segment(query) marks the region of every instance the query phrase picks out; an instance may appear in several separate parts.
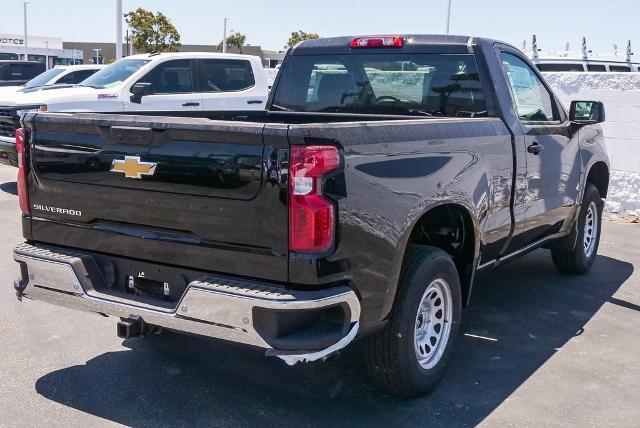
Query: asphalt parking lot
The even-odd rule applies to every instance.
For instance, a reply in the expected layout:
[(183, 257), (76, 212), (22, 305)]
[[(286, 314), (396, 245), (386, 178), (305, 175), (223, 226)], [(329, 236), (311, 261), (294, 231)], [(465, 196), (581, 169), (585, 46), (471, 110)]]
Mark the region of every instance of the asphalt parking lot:
[(258, 352), (219, 344), (200, 338), (168, 334), (122, 341), (115, 336), (115, 319), (71, 311), (37, 302), (17, 302), (11, 286), (19, 271), (11, 256), (11, 249), (21, 238), (14, 168), (0, 166), (0, 281), (4, 291), (0, 295), (0, 426), (40, 426), (44, 425), (93, 426), (120, 424), (134, 426), (212, 425), (216, 426), (287, 425), (450, 426), (486, 425), (551, 426), (563, 425), (636, 426), (640, 425), (640, 272), (640, 225), (605, 223), (599, 258), (589, 276), (571, 277), (556, 274), (547, 251), (539, 250), (484, 279), (475, 289), (473, 306), (467, 311), (459, 348), (444, 381), (436, 391), (427, 397), (406, 401), (383, 395), (369, 384), (356, 346), (334, 361), (289, 368), (279, 360), (265, 358)]

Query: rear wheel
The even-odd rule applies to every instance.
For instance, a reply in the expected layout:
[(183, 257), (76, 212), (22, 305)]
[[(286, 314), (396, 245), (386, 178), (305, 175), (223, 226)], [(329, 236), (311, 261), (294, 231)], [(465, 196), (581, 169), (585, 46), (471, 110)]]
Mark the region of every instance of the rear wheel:
[(459, 329), (461, 314), (461, 294), (459, 278), (456, 268), (450, 256), (442, 250), (429, 247), (415, 247), (410, 249), (405, 264), (404, 273), (399, 286), (399, 293), (395, 307), (388, 324), (383, 331), (367, 339), (367, 365), (373, 380), (391, 394), (413, 396), (428, 392), (436, 385), (443, 375), (451, 354)]
[(552, 257), (554, 264), (559, 271), (564, 273), (579, 274), (583, 274), (588, 272), (594, 263), (597, 253), (600, 238), (603, 204), (599, 192), (595, 186), (587, 184), (583, 201), (577, 224), (577, 238), (573, 250), (552, 249)]

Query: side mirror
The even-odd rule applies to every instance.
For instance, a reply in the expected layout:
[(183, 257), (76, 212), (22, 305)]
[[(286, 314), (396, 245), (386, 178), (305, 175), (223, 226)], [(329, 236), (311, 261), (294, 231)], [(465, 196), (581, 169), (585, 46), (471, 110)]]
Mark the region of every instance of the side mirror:
[(581, 125), (600, 123), (605, 122), (605, 112), (604, 103), (597, 101), (572, 101), (570, 108), (570, 121), (576, 124)]
[(134, 103), (140, 104), (143, 96), (148, 95), (152, 93), (153, 85), (152, 83), (139, 82), (134, 84), (131, 89), (131, 94), (130, 101)]

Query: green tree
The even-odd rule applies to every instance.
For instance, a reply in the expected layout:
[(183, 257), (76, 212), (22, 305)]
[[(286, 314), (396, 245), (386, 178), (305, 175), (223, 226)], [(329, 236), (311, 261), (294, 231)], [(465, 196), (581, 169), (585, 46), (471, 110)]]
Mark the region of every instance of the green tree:
[[(233, 47), (238, 49), (241, 54), (247, 38), (244, 34), (235, 31), (231, 31), (231, 33), (227, 37), (227, 47)], [(223, 42), (221, 41), (218, 45), (218, 50), (221, 52), (223, 48)]]
[(143, 8), (138, 8), (137, 10), (130, 12), (125, 15), (127, 23), (132, 31), (131, 38), (133, 46), (136, 52), (142, 53), (159, 52), (175, 52), (180, 45), (180, 35), (177, 30), (168, 18), (161, 12), (154, 13)]
[(320, 37), (318, 33), (307, 33), (301, 30), (292, 32), (290, 37), (285, 48), (286, 49), (294, 46), (300, 42), (305, 40), (316, 39)]

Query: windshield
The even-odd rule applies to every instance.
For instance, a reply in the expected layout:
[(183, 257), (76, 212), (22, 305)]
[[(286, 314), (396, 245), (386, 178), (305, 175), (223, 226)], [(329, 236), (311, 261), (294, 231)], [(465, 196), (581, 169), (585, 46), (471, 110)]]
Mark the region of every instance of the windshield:
[(142, 67), (150, 61), (146, 59), (122, 59), (110, 65), (99, 71), (81, 83), (82, 85), (100, 88), (109, 88), (117, 86), (121, 84)]
[(26, 83), (24, 86), (26, 88), (30, 88), (47, 85), (52, 79), (62, 73), (65, 69), (57, 68), (53, 68), (40, 74)]
[(291, 56), (283, 66), (280, 82), (286, 82), (286, 88), (276, 88), (272, 109), (308, 112), (323, 112), (463, 117), (474, 117), (487, 116), (485, 100), (474, 56), (470, 54), (405, 54), (401, 53), (375, 54)]

